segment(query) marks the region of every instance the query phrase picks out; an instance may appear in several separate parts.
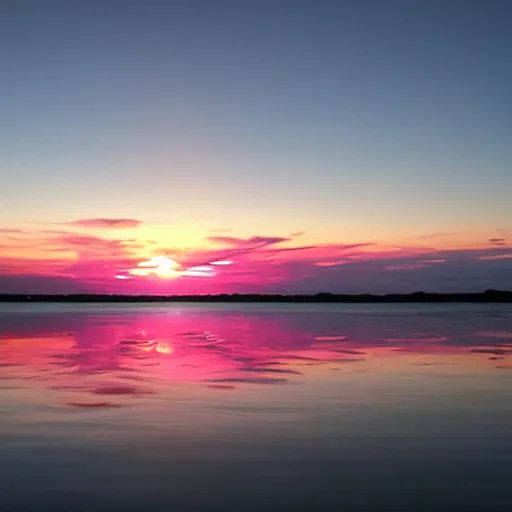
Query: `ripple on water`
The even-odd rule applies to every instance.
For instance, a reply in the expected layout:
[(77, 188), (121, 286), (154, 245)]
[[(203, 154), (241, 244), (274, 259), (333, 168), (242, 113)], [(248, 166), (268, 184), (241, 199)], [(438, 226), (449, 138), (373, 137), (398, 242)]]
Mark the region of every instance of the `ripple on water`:
[(72, 407), (88, 409), (107, 408), (120, 408), (122, 405), (109, 402), (68, 402), (65, 404)]

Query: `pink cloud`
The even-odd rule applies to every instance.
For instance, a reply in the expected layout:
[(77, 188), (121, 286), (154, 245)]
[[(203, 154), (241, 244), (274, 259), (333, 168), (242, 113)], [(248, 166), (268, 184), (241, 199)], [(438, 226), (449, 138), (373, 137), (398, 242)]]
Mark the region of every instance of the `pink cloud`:
[(309, 246), (286, 247), (284, 248), (271, 248), (260, 252), (264, 254), (269, 254), (273, 255), (285, 253), (296, 252), (310, 251), (316, 249), (322, 246), (314, 245)]
[[(43, 237), (41, 231), (12, 246), (4, 244), (5, 249), (22, 247), (29, 255), (33, 246), (45, 256), (40, 258), (26, 258), (0, 257), (1, 291), (17, 289), (26, 290), (32, 281), (38, 290), (55, 279), (55, 288), (50, 285), (44, 290), (52, 292), (66, 288), (80, 289), (108, 293), (162, 293), (169, 294), (250, 292), (313, 293), (320, 291), (356, 293), (428, 290), (448, 290), (465, 291), (470, 286), (476, 289), (508, 287), (512, 274), (510, 248), (497, 246), (460, 250), (437, 250), (426, 247), (381, 247), (372, 242), (281, 247), (280, 243), (292, 241), (289, 237), (254, 236), (246, 238), (216, 236), (207, 238), (216, 245), (206, 249), (186, 250), (160, 247), (157, 243), (148, 244), (132, 239), (108, 238), (70, 231), (51, 231)], [(150, 249), (155, 256), (168, 255), (178, 263), (181, 270), (208, 265), (218, 261), (230, 261), (227, 265), (211, 265), (214, 271), (207, 277), (184, 273), (169, 279), (152, 276), (137, 276), (124, 280), (115, 278), (126, 275), (140, 263), (140, 248)]]
[(49, 242), (58, 243), (80, 252), (85, 251), (92, 251), (117, 255), (118, 253), (125, 253), (124, 240), (102, 238), (90, 235), (76, 234), (70, 234), (60, 236), (49, 240)]
[(347, 262), (343, 260), (340, 260), (336, 261), (326, 261), (316, 262), (315, 265), (321, 267), (330, 267), (340, 265), (345, 263)]
[(512, 259), (512, 253), (508, 254), (504, 254), (489, 256), (480, 256), (478, 259), (482, 261), (496, 260), (505, 259)]
[(25, 258), (3, 257), (0, 260), (0, 274), (9, 275), (19, 274), (20, 275), (30, 274), (39, 275), (51, 275), (49, 276), (59, 275), (66, 266), (66, 262), (60, 259), (52, 258), (45, 259)]
[(136, 258), (122, 257), (114, 258), (107, 261), (103, 259), (80, 259), (69, 264), (61, 270), (63, 274), (74, 277), (78, 279), (83, 279), (87, 280), (94, 279), (114, 279), (119, 272), (120, 269), (129, 268), (136, 266), (139, 260)]
[(142, 223), (142, 221), (134, 219), (126, 218), (91, 218), (87, 219), (81, 219), (71, 222), (70, 224), (81, 227), (88, 228), (111, 229), (116, 229), (135, 228), (139, 227)]
[[(83, 234), (63, 231), (53, 231), (54, 236), (39, 237), (35, 236), (29, 239), (23, 245), (19, 244), (7, 246), (7, 249), (25, 249), (37, 248), (41, 256), (39, 258), (7, 257), (0, 258), (0, 274), (15, 276), (32, 275), (62, 277), (74, 279), (85, 284), (90, 284), (94, 281), (103, 280), (103, 285), (109, 280), (114, 280), (119, 269), (134, 267), (140, 259), (135, 256), (135, 250), (140, 246), (133, 240), (110, 239)], [(59, 258), (59, 253), (74, 253), (74, 258), (63, 256)], [(15, 281), (26, 283), (21, 277), (17, 277)]]

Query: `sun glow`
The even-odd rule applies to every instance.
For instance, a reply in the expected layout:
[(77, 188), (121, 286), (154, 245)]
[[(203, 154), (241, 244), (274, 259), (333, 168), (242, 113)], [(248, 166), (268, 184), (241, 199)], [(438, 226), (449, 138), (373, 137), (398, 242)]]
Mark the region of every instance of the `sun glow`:
[(156, 352), (157, 352), (163, 355), (169, 355), (173, 353), (174, 352), (174, 348), (169, 344), (164, 342), (160, 342), (156, 344), (155, 348)]
[(161, 278), (172, 278), (179, 277), (181, 273), (179, 264), (167, 256), (155, 256), (149, 260), (140, 262), (138, 263), (137, 267), (129, 271), (129, 274), (135, 276), (144, 277), (154, 275)]
[(129, 279), (135, 277), (156, 277), (164, 279), (170, 279), (183, 276), (194, 277), (211, 277), (216, 275), (215, 269), (209, 265), (199, 265), (186, 268), (168, 256), (160, 255), (162, 256), (155, 256), (147, 260), (142, 261), (138, 263), (136, 268), (131, 269), (124, 271), (116, 276), (119, 279)]

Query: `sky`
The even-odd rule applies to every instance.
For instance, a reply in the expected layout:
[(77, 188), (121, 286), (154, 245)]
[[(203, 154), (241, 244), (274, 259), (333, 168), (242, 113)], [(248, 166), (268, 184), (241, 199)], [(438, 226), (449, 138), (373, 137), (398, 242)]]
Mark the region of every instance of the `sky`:
[(512, 112), (510, 59), (512, 4), (506, 0), (272, 1), (143, 0), (70, 2), (62, 0), (5, 0), (0, 5), (0, 293), (210, 293), (233, 292), (290, 293), (342, 292), (481, 291), (489, 288), (512, 289)]

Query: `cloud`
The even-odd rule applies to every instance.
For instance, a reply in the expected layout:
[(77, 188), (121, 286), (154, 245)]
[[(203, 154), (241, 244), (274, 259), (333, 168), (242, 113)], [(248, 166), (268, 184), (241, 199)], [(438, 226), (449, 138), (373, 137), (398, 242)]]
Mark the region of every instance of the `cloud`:
[(506, 239), (504, 238), (491, 238), (487, 241), (490, 243), (497, 246), (502, 246), (506, 245)]
[(312, 293), (316, 289), (329, 289), (334, 292), (347, 293), (369, 293), (412, 292), (420, 290), (435, 292), (478, 292), (489, 288), (512, 289), (512, 260), (501, 259), (481, 260), (482, 257), (502, 254), (499, 248), (484, 250), (476, 250), (444, 251), (436, 253), (439, 260), (446, 260), (442, 263), (422, 259), (420, 255), (404, 257), (348, 262), (342, 265), (324, 268), (318, 268), (310, 278), (296, 280), (296, 288), (302, 292)]
[(325, 261), (331, 261), (342, 257), (347, 259), (354, 258), (364, 255), (368, 257), (369, 253), (361, 249), (375, 245), (373, 242), (363, 242), (365, 243), (343, 244), (321, 244), (305, 246), (287, 247), (273, 247), (265, 248), (259, 252), (274, 259), (281, 258), (292, 257), (296, 259), (307, 260), (315, 264)]
[(421, 269), (425, 268), (425, 265), (421, 263), (405, 263), (407, 264), (389, 265), (385, 266), (385, 269), (391, 271), (410, 270)]
[(73, 231), (65, 230), (61, 230), (48, 229), (40, 231), (40, 233), (52, 235), (61, 235), (65, 236), (67, 235), (74, 234), (74, 232)]
[[(11, 249), (23, 249), (26, 256), (5, 256), (0, 259), (0, 274), (63, 277), (71, 278), (89, 284), (94, 280), (113, 280), (118, 270), (135, 266), (141, 260), (137, 255), (137, 251), (140, 247), (135, 240), (110, 239), (79, 233), (67, 232), (63, 231), (53, 236), (31, 239), (30, 242), (38, 249), (39, 257), (35, 258), (31, 256), (33, 252), (30, 245), (12, 245)], [(20, 283), (20, 277), (15, 280)]]
[(491, 256), (480, 256), (478, 259), (482, 261), (489, 260), (509, 259), (512, 259), (512, 252), (509, 253)]
[(277, 254), (291, 252), (308, 251), (313, 249), (317, 249), (320, 247), (317, 245), (312, 245), (308, 246), (287, 247), (283, 248), (271, 248), (267, 250), (264, 250), (265, 254)]
[(239, 259), (244, 259), (244, 267), (248, 264), (248, 259), (254, 259), (265, 260), (264, 265), (268, 266), (268, 262), (269, 258), (275, 258), (281, 255), (286, 258), (287, 254), (296, 253), (308, 253), (307, 258), (315, 258), (314, 252), (335, 251), (338, 253), (345, 250), (364, 246), (373, 245), (368, 243), (337, 245), (329, 246), (318, 245), (287, 247), (275, 247), (276, 244), (292, 240), (287, 237), (274, 237), (254, 236), (246, 239), (242, 238), (221, 236), (207, 237), (208, 240), (217, 244), (231, 246), (224, 249), (211, 249), (189, 252), (183, 256), (183, 259), (177, 258), (181, 263), (190, 266), (202, 265), (207, 264), (213, 261)]
[(139, 227), (142, 223), (142, 221), (134, 219), (124, 218), (91, 218), (87, 219), (80, 219), (72, 222), (69, 224), (73, 225), (86, 228), (111, 229), (118, 229), (135, 228)]
[(78, 279), (114, 279), (119, 272), (120, 269), (129, 269), (135, 267), (140, 259), (120, 256), (122, 257), (112, 258), (110, 260), (106, 261), (100, 258), (94, 259), (83, 259), (72, 262), (62, 269), (62, 274), (74, 277)]
[(424, 235), (418, 237), (421, 239), (430, 239), (443, 238), (450, 237), (454, 236), (458, 234), (457, 232), (437, 232), (435, 233), (428, 234)]
[(57, 243), (78, 251), (89, 251), (113, 253), (115, 254), (124, 253), (126, 248), (125, 246), (127, 241), (120, 239), (110, 239), (82, 234), (69, 233), (69, 234), (59, 236), (48, 240), (50, 243)]
[[(206, 239), (212, 243), (208, 248), (174, 248), (143, 240), (96, 236), (78, 230), (61, 231), (55, 230), (35, 233), (19, 242), (3, 245), (0, 260), (0, 274), (4, 291), (18, 289), (22, 293), (36, 293), (35, 289), (58, 294), (60, 290), (85, 290), (109, 293), (228, 293), (236, 292), (289, 293), (316, 293), (320, 291), (347, 293), (375, 293), (423, 291), (481, 291), (487, 288), (512, 288), (512, 263), (510, 247), (500, 245), (502, 238), (489, 239), (489, 244), (466, 249), (436, 250), (428, 247), (412, 246), (382, 246), (370, 241), (346, 244), (292, 245), (297, 242), (288, 236), (252, 236), (245, 238), (230, 236), (211, 236)], [(215, 275), (207, 278), (187, 276), (185, 272), (176, 279), (147, 278), (115, 279), (120, 275), (124, 275), (148, 257), (148, 251), (152, 256), (167, 255), (178, 263), (182, 270), (228, 260), (231, 264), (211, 266)], [(29, 289), (32, 281), (34, 289)]]
[(26, 233), (24, 230), (15, 228), (0, 228), (0, 234), (22, 234)]
[(231, 231), (230, 229), (224, 228), (219, 228), (217, 229), (213, 229), (209, 230), (209, 233), (226, 233)]
[(261, 247), (284, 242), (292, 240), (288, 237), (274, 237), (254, 236), (247, 239), (227, 236), (213, 236), (211, 237), (207, 237), (207, 240), (214, 243), (242, 248), (243, 247), (252, 247), (254, 246)]
[(52, 276), (36, 274), (24, 273), (23, 274), (5, 275), (0, 275), (0, 287), (2, 293), (23, 294), (43, 294), (47, 293), (60, 294), (85, 293), (92, 291), (86, 282), (77, 280), (71, 277), (61, 276)]
[[(431, 292), (480, 292), (488, 288), (512, 289), (512, 260), (485, 261), (470, 261), (462, 263), (448, 263), (440, 265), (422, 265), (411, 262), (397, 262), (361, 261), (326, 267), (314, 267), (313, 271), (303, 262), (285, 264), (288, 272), (294, 278), (268, 285), (268, 292), (285, 293), (316, 293), (321, 290), (336, 293), (408, 293), (420, 290)], [(394, 270), (389, 270), (385, 267), (394, 265)]]

